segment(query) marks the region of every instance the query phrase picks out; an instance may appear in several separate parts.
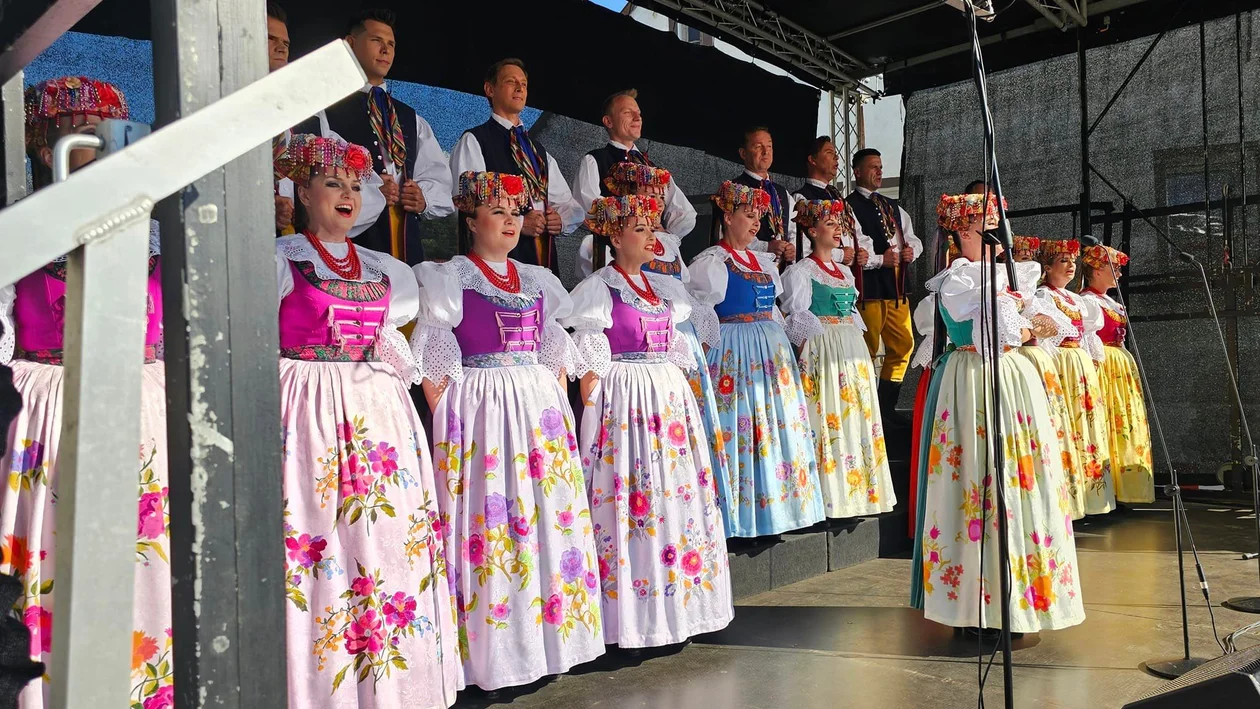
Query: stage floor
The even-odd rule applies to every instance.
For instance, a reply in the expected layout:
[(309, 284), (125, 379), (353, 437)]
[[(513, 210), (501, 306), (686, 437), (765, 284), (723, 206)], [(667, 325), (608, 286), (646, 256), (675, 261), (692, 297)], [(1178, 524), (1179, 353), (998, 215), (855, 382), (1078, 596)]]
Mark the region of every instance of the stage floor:
[[(976, 639), (959, 637), (907, 607), (911, 560), (903, 558), (872, 561), (739, 601), (734, 623), (723, 632), (702, 637), (684, 649), (633, 658), (617, 650), (578, 671), (489, 699), (474, 690), (463, 693), (456, 708), (503, 707), (525, 709), (698, 709), (819, 709), (871, 707), (964, 707), (977, 705)], [(1026, 637), (1014, 643), (1016, 706), (1032, 709), (1119, 707), (1162, 685), (1139, 667), (1146, 660), (1180, 657), (1182, 645), (1171, 508), (1159, 503), (1077, 523), (1076, 536), (1087, 617), (1083, 626)], [(1219, 607), (1229, 596), (1260, 595), (1260, 574), (1255, 561), (1241, 562), (1239, 553), (1255, 549), (1255, 518), (1248, 511), (1198, 504), (1189, 506), (1192, 529), (1211, 588), (1217, 629), (1224, 635), (1260, 618)], [(1207, 658), (1221, 654), (1186, 550), (1192, 653)], [(1002, 671), (996, 661), (985, 688), (988, 707), (1002, 706)], [(1260, 643), (1259, 634), (1238, 641), (1240, 648)]]

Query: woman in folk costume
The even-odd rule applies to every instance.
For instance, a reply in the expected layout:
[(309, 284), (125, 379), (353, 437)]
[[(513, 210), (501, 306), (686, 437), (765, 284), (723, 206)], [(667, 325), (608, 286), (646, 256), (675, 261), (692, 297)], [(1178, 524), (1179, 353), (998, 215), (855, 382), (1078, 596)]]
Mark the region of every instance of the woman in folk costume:
[(833, 250), (841, 247), (842, 237), (852, 234), (851, 219), (842, 200), (797, 201), (794, 219), (812, 244), (811, 255), (788, 268), (783, 275), (784, 292), (781, 298), (789, 339), (799, 348), (801, 377), (813, 427), (825, 515), (831, 519), (871, 515), (891, 511), (896, 503), (888, 462), (877, 393), (876, 375), (862, 333), (866, 327), (855, 309), (858, 293), (849, 267), (832, 261)]
[(775, 302), (782, 289), (776, 265), (769, 253), (748, 250), (760, 227), (761, 216), (770, 208), (770, 196), (763, 190), (725, 181), (713, 198), (721, 213), (722, 241), (698, 255), (690, 266), (692, 294), (702, 303), (714, 307), (721, 323), (719, 345), (708, 350), (707, 361), (715, 381), (718, 413), (730, 466), (729, 478), (717, 480), (728, 536), (747, 537), (776, 534), (813, 525), (824, 518), (810, 419), (794, 353)]
[(581, 430), (581, 447), (599, 560), (605, 642), (630, 649), (680, 643), (695, 635), (722, 629), (734, 617), (726, 545), (706, 436), (696, 401), (684, 372), (699, 367), (692, 350), (675, 328), (687, 318), (690, 299), (677, 279), (648, 280), (645, 266), (655, 258), (653, 225), (659, 220), (664, 201), (653, 197), (635, 195), (595, 199), (585, 226), (612, 245), (616, 259), (584, 280), (573, 292), (574, 312), (561, 323), (575, 331), (574, 338), (583, 356), (582, 397), (586, 403)]
[(1127, 309), (1106, 293), (1116, 287), (1119, 270), (1128, 263), (1129, 257), (1122, 252), (1103, 245), (1095, 245), (1086, 249), (1083, 256), (1086, 288), (1079, 295), (1102, 310), (1103, 322), (1098, 334), (1104, 346), (1104, 360), (1097, 366), (1105, 407), (1108, 413), (1108, 443), (1117, 501), (1124, 503), (1148, 503), (1154, 501), (1153, 466), (1150, 434), (1141, 380), (1134, 357), (1124, 347), (1128, 324)]
[(1071, 322), (1070, 335), (1057, 343), (1054, 360), (1067, 408), (1066, 438), (1063, 445), (1065, 467), (1069, 469), (1068, 480), (1074, 520), (1089, 514), (1104, 514), (1113, 510), (1116, 503), (1108, 441), (1107, 417), (1096, 365), (1104, 359), (1103, 345), (1097, 335), (1102, 323), (1102, 313), (1097, 304), (1067, 290), (1068, 283), (1075, 277), (1080, 246), (1076, 240), (1042, 241), (1039, 256), (1043, 270), (1043, 284), (1037, 290), (1037, 297), (1051, 305)]
[(420, 319), (411, 341), (434, 417), (435, 460), (441, 484), (439, 500), (451, 577), (460, 617), (460, 652), (467, 682), (488, 690), (529, 683), (594, 658), (605, 652), (599, 601), (599, 568), (572, 412), (561, 381), (578, 372), (581, 360), (571, 339), (557, 321), (572, 312), (572, 301), (558, 279), (546, 268), (522, 264), (507, 257), (520, 239), (521, 213), (530, 203), (520, 176), (472, 171), (459, 175), (456, 199), (470, 251), (445, 263), (422, 263), (414, 268), (422, 290)]
[(346, 238), (361, 208), (360, 185), (373, 165), (365, 148), (336, 139), (297, 133), (277, 161), (278, 172), (294, 180), (297, 196), (309, 217), (305, 232), (276, 239), (279, 306), (281, 418), (285, 445), (282, 467), (285, 507), (288, 679), (290, 707), (449, 707), (462, 686), (456, 652), (457, 631), (441, 542), (436, 489), (426, 436), (407, 389), (417, 378), (409, 347), (397, 328), (415, 319), (420, 294), (408, 266), (385, 254), (357, 247)]
[[(55, 509), (58, 480), (57, 464), (62, 423), (64, 317), (67, 261), (64, 257), (0, 290), (0, 363), (12, 366), (14, 383), (25, 406), (7, 430), (8, 485), (0, 492), (0, 532), (3, 536), (0, 572), (19, 577), (24, 592), (16, 607), (31, 632), (31, 656), (48, 666), (50, 675), (60, 670), (51, 664), (52, 625), (55, 612)], [(129, 704), (174, 701), (171, 626), (171, 574), (169, 554), (165, 381), (164, 364), (157, 358), (161, 337), (162, 307), (158, 234), (154, 221), (150, 231), (147, 323), (140, 411), (119, 412), (119, 416), (139, 416), (141, 436), (137, 466), (138, 507), (133, 622), (133, 649)], [(51, 183), (52, 148), (59, 139), (69, 134), (93, 134), (101, 120), (129, 118), (125, 96), (113, 85), (86, 77), (65, 77), (36, 84), (25, 91), (26, 145), (38, 189)], [(21, 695), (20, 706), (29, 709), (51, 705), (49, 680), (28, 684)], [(96, 151), (79, 149), (70, 154), (72, 171), (94, 160)]]
[[(726, 449), (721, 437), (714, 386), (706, 363), (706, 350), (719, 344), (719, 323), (714, 309), (697, 301), (684, 289), (688, 307), (686, 316), (678, 323), (677, 330), (701, 365), (686, 374), (697, 403), (709, 446), (714, 475), (721, 479), (728, 479), (729, 467)], [(673, 178), (667, 170), (638, 163), (623, 162), (614, 165), (605, 179), (606, 186), (615, 196), (646, 195), (662, 201)], [(643, 266), (643, 270), (654, 283), (669, 278), (686, 286), (690, 281), (690, 272), (680, 252), (681, 238), (663, 230), (659, 216), (654, 229), (656, 239), (653, 251), (654, 258)], [(598, 263), (602, 267), (606, 262), (609, 251), (606, 247)], [(607, 238), (597, 239), (607, 245)]]
[[(918, 474), (920, 499), (912, 581), (912, 601), (930, 620), (956, 627), (1000, 628), (999, 591), (1001, 563), (1010, 563), (1012, 632), (1030, 632), (1067, 627), (1082, 622), (1084, 615), (1061, 462), (1050, 444), (1054, 437), (1042, 380), (1025, 358), (1008, 353), (1032, 335), (1050, 335), (1056, 327), (1038, 306), (1031, 290), (1041, 271), (1035, 262), (1016, 266), (1020, 291), (1009, 290), (1004, 269), (998, 269), (995, 285), (988, 283), (990, 264), (982, 248), (984, 227), (996, 227), (997, 200), (980, 195), (943, 196), (938, 208), (941, 225), (953, 233), (962, 255), (927, 285), (937, 295), (942, 322), (956, 348), (938, 362), (929, 393), (930, 432), (925, 433)], [(1001, 444), (1005, 454), (1001, 480), (1006, 502), (1010, 558), (1000, 558), (996, 509), (997, 482), (991, 465), (988, 414), (992, 393), (985, 369), (996, 364), (1000, 381)], [(990, 353), (984, 344), (989, 326), (996, 319), (1002, 353)], [(998, 310), (993, 312), (989, 287), (998, 288)]]
[[(1084, 517), (1082, 492), (1084, 488), (1078, 479), (1074, 459), (1070, 423), (1071, 419), (1063, 385), (1060, 380), (1056, 360), (1059, 344), (1064, 340), (1078, 336), (1069, 318), (1055, 306), (1045, 309), (1056, 325), (1056, 333), (1047, 337), (1033, 337), (1016, 351), (1028, 359), (1041, 377), (1045, 387), (1051, 419), (1056, 435), (1053, 444), (1059, 452), (1063, 465), (1068, 492), (1071, 497), (1073, 520)], [(1025, 236), (1014, 236), (1012, 256), (1016, 263), (1037, 262), (1040, 256), (1042, 241), (1039, 237)]]

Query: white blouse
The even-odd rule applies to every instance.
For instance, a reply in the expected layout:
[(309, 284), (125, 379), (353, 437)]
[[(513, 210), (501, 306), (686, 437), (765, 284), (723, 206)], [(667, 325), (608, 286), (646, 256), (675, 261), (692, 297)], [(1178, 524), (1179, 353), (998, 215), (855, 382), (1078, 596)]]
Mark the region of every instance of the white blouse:
[[(560, 321), (560, 325), (574, 330), (574, 339), (583, 360), (583, 374), (591, 372), (602, 378), (606, 377), (612, 364), (610, 346), (605, 330), (613, 326), (611, 289), (617, 290), (622, 300), (636, 308), (647, 310), (651, 307), (639, 297), (620, 274), (609, 265), (597, 271), (577, 286), (572, 293), (574, 312)], [(671, 316), (671, 339), (667, 359), (687, 372), (694, 371), (698, 365), (690, 348), (677, 331), (677, 325), (686, 321), (690, 313), (689, 297), (676, 279), (667, 278), (671, 283), (651, 281), (654, 292), (668, 305)], [(635, 284), (643, 287), (645, 274), (640, 274)]]
[[(447, 378), (456, 382), (463, 380), (462, 351), (453, 330), (463, 322), (463, 291), (473, 290), (489, 298), (515, 300), (526, 306), (542, 296), (544, 309), (544, 324), (538, 354), (539, 363), (558, 376), (563, 372), (573, 379), (582, 365), (576, 346), (568, 334), (556, 321), (572, 313), (572, 299), (559, 280), (549, 269), (513, 261), (521, 281), (519, 294), (499, 290), (466, 256), (457, 256), (446, 263), (423, 262), (412, 269), (420, 287), (420, 309), (417, 326), (411, 335), (411, 351), (417, 363), (418, 376), (438, 384)], [(501, 276), (507, 273), (508, 263), (492, 263), (488, 265)]]
[[(1128, 322), (1128, 316), (1127, 309), (1119, 302), (1106, 293), (1099, 294), (1092, 292), (1083, 292), (1076, 295), (1080, 298), (1098, 306), (1100, 310), (1100, 315), (1103, 319), (1103, 326), (1105, 326), (1105, 314), (1101, 310), (1105, 308), (1117, 313)], [(1118, 346), (1122, 348), (1127, 348), (1125, 343), (1122, 339)]]
[[(987, 283), (988, 263), (973, 262), (965, 258), (956, 258), (950, 266), (928, 282), (929, 290), (935, 291), (941, 305), (950, 318), (959, 323), (971, 322), (973, 343), (984, 356), (988, 357), (985, 334), (993, 311), (986, 290), (981, 289), (982, 280)], [(1034, 303), (1033, 288), (1040, 275), (1040, 265), (1034, 262), (1015, 264), (1020, 287), (1018, 292), (1006, 291), (1008, 282), (1005, 266), (997, 268), (996, 286), (999, 290), (997, 318), (999, 347), (1019, 347), (1022, 343), (1022, 330), (1032, 328), (1031, 316), (1040, 312)]]
[[(1053, 316), (1057, 316), (1056, 321), (1067, 321), (1069, 329), (1067, 337), (1079, 338), (1083, 349), (1088, 353), (1093, 360), (1100, 362), (1106, 357), (1098, 332), (1104, 325), (1103, 313), (1097, 302), (1081, 295), (1043, 285), (1036, 292), (1036, 297), (1046, 303)], [(1057, 303), (1061, 303), (1072, 309), (1080, 309), (1082, 316), (1082, 325), (1079, 331), (1059, 308)], [(1059, 345), (1065, 337), (1060, 337), (1055, 344)]]
[[(410, 384), (418, 384), (420, 380), (407, 342), (398, 329), (415, 319), (419, 308), (419, 291), (414, 278), (406, 264), (386, 254), (361, 247), (355, 247), (362, 266), (361, 277), (354, 282), (379, 282), (388, 275), (390, 292), (387, 317), (377, 337), (377, 356), (381, 361), (393, 366), (403, 380)], [(348, 280), (330, 270), (304, 234), (294, 234), (276, 239), (276, 268), (278, 291), (277, 305), (294, 290), (293, 272), (289, 265), (293, 262), (309, 262), (314, 265), (316, 276), (324, 280)], [(344, 258), (350, 246), (346, 243), (323, 243), (324, 248), (335, 258)]]
[[(807, 340), (824, 332), (823, 324), (815, 314), (810, 311), (813, 295), (812, 284), (815, 280), (831, 288), (856, 287), (853, 275), (849, 267), (834, 261), (842, 276), (837, 278), (826, 272), (811, 258), (805, 258), (790, 266), (782, 275), (784, 292), (779, 301), (786, 318), (786, 332), (794, 345), (800, 346)], [(864, 322), (855, 310), (844, 322), (865, 332)]]

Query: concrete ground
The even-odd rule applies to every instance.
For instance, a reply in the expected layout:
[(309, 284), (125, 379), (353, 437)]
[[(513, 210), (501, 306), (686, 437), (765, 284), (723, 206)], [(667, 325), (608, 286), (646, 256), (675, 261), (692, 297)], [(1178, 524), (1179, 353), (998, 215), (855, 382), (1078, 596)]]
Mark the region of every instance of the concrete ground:
[[(699, 638), (688, 646), (633, 658), (617, 650), (571, 674), (489, 697), (474, 689), (462, 694), (457, 708), (509, 707), (523, 709), (740, 709), (864, 707), (966, 707), (978, 705), (976, 639), (958, 637), (952, 630), (924, 620), (920, 612), (908, 608), (909, 558), (874, 560), (739, 601), (734, 623), (722, 632)], [(1145, 661), (1181, 656), (1182, 638), (1171, 509), (1157, 504), (1078, 523), (1076, 535), (1087, 619), (1080, 627), (1021, 638), (1014, 643), (1016, 706), (1041, 709), (1121, 707), (1165, 683), (1140, 669)], [(1219, 607), (1230, 596), (1260, 595), (1260, 578), (1255, 561), (1240, 561), (1240, 553), (1256, 549), (1255, 515), (1232, 508), (1191, 505), (1191, 526), (1210, 585), (1219, 637), (1260, 619)], [(1221, 654), (1186, 551), (1192, 654), (1210, 658)], [(988, 677), (985, 700), (989, 707), (1002, 707), (1003, 684), (1000, 657)], [(1260, 643), (1260, 633), (1239, 640), (1239, 648)]]

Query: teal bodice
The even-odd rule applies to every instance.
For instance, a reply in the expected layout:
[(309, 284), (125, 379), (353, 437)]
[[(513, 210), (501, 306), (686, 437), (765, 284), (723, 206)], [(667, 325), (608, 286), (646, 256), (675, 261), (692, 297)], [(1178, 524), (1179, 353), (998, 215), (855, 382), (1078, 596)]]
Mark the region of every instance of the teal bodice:
[(819, 317), (847, 317), (853, 313), (858, 294), (855, 288), (851, 286), (831, 287), (816, 280), (812, 280), (812, 296), (810, 308), (810, 312)]
[(942, 318), (949, 341), (957, 347), (974, 346), (972, 322), (968, 321), (960, 323), (951, 318), (944, 306), (937, 304)]

